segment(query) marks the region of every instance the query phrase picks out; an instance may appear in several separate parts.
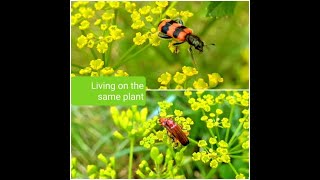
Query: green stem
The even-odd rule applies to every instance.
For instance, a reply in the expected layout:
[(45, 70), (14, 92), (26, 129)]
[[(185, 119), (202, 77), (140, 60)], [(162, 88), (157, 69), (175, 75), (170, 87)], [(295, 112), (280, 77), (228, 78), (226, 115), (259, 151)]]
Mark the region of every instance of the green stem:
[(214, 172), (215, 173), (217, 169), (215, 168), (211, 168), (211, 171), (210, 169), (209, 174), (208, 172), (205, 178), (206, 179), (212, 179), (213, 177)]
[(79, 65), (73, 64), (71, 64), (72, 66), (77, 68), (84, 69), (85, 67)]
[(134, 57), (143, 51), (151, 45), (152, 44), (149, 44), (145, 46), (141, 49), (132, 55), (121, 62), (119, 63), (115, 66), (112, 68), (115, 70), (121, 66), (125, 63), (130, 61)]
[(193, 144), (198, 144), (198, 142), (191, 138), (188, 138), (190, 142), (195, 143)]
[(219, 132), (218, 127), (215, 127), (215, 130), (217, 135), (218, 141), (222, 140), (220, 139), (220, 135)]
[[(93, 48), (89, 48), (91, 52), (92, 56), (93, 54), (94, 59), (98, 59), (98, 57), (94, 51)], [(84, 30), (81, 30), (82, 35), (86, 36), (86, 34)]]
[(229, 154), (236, 154), (249, 150), (247, 149), (239, 149), (241, 150), (231, 151), (230, 150)]
[[(230, 152), (235, 150), (242, 146), (242, 144), (237, 144), (237, 145), (230, 149)], [(229, 147), (231, 147), (230, 145)]]
[[(104, 67), (107, 67), (109, 62), (110, 62), (111, 58), (111, 55), (113, 42), (114, 41), (110, 42), (107, 52), (107, 53), (104, 54), (105, 58), (104, 56)], [(116, 25), (117, 16), (118, 14), (118, 10), (116, 9), (114, 10), (115, 18), (113, 20), (112, 25)]]
[(154, 163), (156, 164), (156, 168), (157, 178), (160, 179), (161, 178), (160, 174), (160, 170), (159, 163), (158, 165), (155, 161)]
[(234, 142), (235, 138), (236, 138), (238, 133), (242, 127), (243, 123), (243, 122), (239, 124), (236, 130), (230, 140), (228, 144), (229, 146), (230, 148)]
[(132, 47), (124, 53), (119, 59), (119, 63), (120, 62), (125, 58), (128, 56), (126, 55), (128, 55), (134, 50), (137, 45), (132, 45), (134, 46), (130, 46)]
[(212, 137), (216, 137), (215, 136), (211, 128), (210, 127), (209, 131)]
[(130, 141), (130, 147), (129, 162), (128, 177), (128, 179), (131, 179), (132, 177), (132, 167), (133, 157), (134, 143), (134, 138), (131, 138)]
[[(229, 115), (229, 122), (231, 123), (232, 122), (232, 118), (233, 114), (235, 108), (234, 107), (236, 106), (232, 105), (231, 104), (232, 108), (231, 106), (231, 111)], [(230, 128), (227, 128), (225, 139), (226, 142), (228, 142), (228, 140)]]
[(228, 155), (232, 158), (236, 158), (245, 159), (249, 159), (249, 157), (247, 156), (242, 156), (232, 155)]
[(231, 168), (236, 175), (238, 175), (238, 173), (234, 167), (231, 163), (230, 161), (229, 163), (228, 163)]

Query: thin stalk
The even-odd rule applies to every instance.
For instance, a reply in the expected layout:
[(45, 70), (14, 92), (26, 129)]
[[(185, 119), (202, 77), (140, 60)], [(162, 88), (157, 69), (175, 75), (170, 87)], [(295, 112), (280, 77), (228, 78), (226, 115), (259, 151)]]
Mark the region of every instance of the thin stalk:
[(228, 143), (229, 147), (231, 147), (234, 142), (235, 138), (236, 138), (238, 133), (242, 127), (243, 123), (243, 122), (239, 124), (236, 130)]
[[(235, 105), (231, 105), (232, 107), (231, 106), (231, 111), (229, 115), (229, 122), (231, 123), (232, 122), (232, 118), (233, 114), (235, 107), (234, 109)], [(225, 139), (226, 142), (228, 142), (228, 140), (230, 128), (227, 128)]]
[(214, 172), (215, 173), (217, 169), (215, 168), (211, 168), (211, 171), (210, 169), (209, 174), (208, 172), (205, 178), (206, 179), (212, 179), (213, 177)]
[(239, 149), (241, 150), (231, 151), (230, 150), (229, 154), (236, 154), (249, 150), (247, 149)]
[(78, 68), (82, 69), (86, 67), (84, 67), (76, 64), (71, 64), (72, 66)]
[(242, 156), (232, 155), (228, 155), (232, 158), (236, 158), (243, 159), (249, 159), (249, 157), (247, 156)]
[(133, 157), (134, 143), (134, 139), (135, 141), (134, 136), (132, 139), (131, 137), (130, 144), (130, 149), (129, 162), (128, 177), (128, 179), (131, 179), (132, 177), (132, 167)]
[(152, 44), (149, 44), (145, 46), (141, 49), (129, 57), (124, 60), (113, 67), (114, 71), (115, 70), (121, 66), (125, 63), (130, 61), (134, 57), (143, 51), (151, 45)]
[(229, 163), (228, 163), (231, 168), (236, 175), (238, 175), (238, 173), (234, 167), (231, 163), (230, 161)]
[[(93, 54), (94, 59), (98, 59), (98, 57), (94, 51), (93, 48), (89, 48), (91, 52), (92, 56)], [(86, 36), (86, 34), (84, 30), (81, 30), (82, 35)]]

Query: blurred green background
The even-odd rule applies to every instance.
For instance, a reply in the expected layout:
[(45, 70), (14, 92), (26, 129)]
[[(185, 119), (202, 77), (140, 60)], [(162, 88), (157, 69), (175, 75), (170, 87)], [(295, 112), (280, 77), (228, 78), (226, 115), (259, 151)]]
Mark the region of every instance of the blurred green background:
[[(107, 157), (115, 156), (116, 161), (116, 178), (122, 179), (128, 177), (129, 139), (127, 138), (120, 140), (113, 136), (113, 132), (117, 130), (121, 132), (117, 126), (113, 122), (110, 112), (110, 107), (100, 106), (72, 106), (71, 111), (71, 149), (72, 157), (76, 157), (78, 162), (76, 167), (79, 171), (76, 178), (87, 178), (86, 169), (88, 164), (103, 165), (97, 160), (97, 156), (100, 152)], [(202, 111), (195, 111), (191, 110), (188, 104), (188, 98), (184, 97), (183, 92), (154, 92), (148, 91), (146, 107), (148, 108), (148, 113), (147, 120), (159, 114), (158, 108), (159, 108), (158, 102), (162, 101), (173, 102), (173, 106), (166, 112), (169, 114), (175, 114), (172, 112), (176, 109), (183, 110), (183, 117), (190, 117), (194, 122), (189, 133), (189, 137), (195, 140), (208, 139), (210, 135), (205, 122), (200, 120), (203, 113)], [(200, 161), (192, 161), (192, 153), (199, 151), (199, 147), (195, 143), (190, 143), (187, 147), (184, 153), (184, 161), (183, 165), (180, 169), (187, 178), (223, 178), (234, 179), (236, 176), (228, 164), (220, 164), (216, 171), (211, 172), (212, 167)], [(138, 168), (139, 163), (143, 160), (151, 162), (149, 152), (151, 151), (138, 144), (142, 137), (135, 140), (133, 162), (133, 178), (140, 178), (134, 173)], [(232, 158), (231, 161), (238, 173), (243, 173), (247, 179), (249, 175), (249, 164), (247, 160), (237, 159)], [(238, 119), (242, 116), (243, 107), (239, 106), (235, 106), (233, 117), (231, 121), (230, 138), (236, 130), (239, 123)], [(217, 107), (223, 110), (222, 117), (229, 117), (230, 111), (230, 105), (226, 103), (213, 105), (211, 108), (214, 113)], [(233, 95), (233, 91), (217, 92), (210, 91), (203, 94), (210, 94), (216, 97), (223, 92), (226, 96)], [(160, 151), (165, 153), (167, 146), (163, 144), (159, 146)], [(118, 106), (118, 110), (126, 110), (131, 107), (126, 107)], [(226, 129), (219, 128), (220, 134), (226, 134)], [(157, 124), (156, 129), (162, 129), (164, 128)], [(138, 110), (142, 109), (142, 106), (138, 106)], [(196, 97), (194, 92), (192, 97)], [(238, 144), (237, 142), (234, 146)]]
[[(193, 30), (194, 34), (199, 36), (207, 45), (213, 43), (216, 45), (205, 48), (203, 53), (194, 50), (194, 56), (197, 63), (199, 73), (195, 78), (202, 78), (208, 81), (207, 74), (218, 73), (224, 78), (224, 82), (216, 88), (240, 88), (244, 89), (249, 87), (249, 2), (244, 1), (232, 2), (224, 2), (216, 6), (207, 1), (203, 2), (177, 2), (174, 7), (179, 11), (189, 11), (195, 14), (185, 22), (185, 25)], [(186, 42), (180, 46), (180, 52), (174, 55), (168, 48), (169, 40), (162, 40), (160, 46), (150, 46), (137, 55), (119, 68), (125, 70), (131, 76), (145, 76), (147, 80), (147, 84), (148, 88), (159, 88), (160, 84), (156, 81), (162, 73), (168, 72), (173, 75), (184, 66), (194, 66), (188, 51), (189, 46)], [(129, 49), (134, 45), (133, 41), (134, 35), (142, 30), (133, 30), (131, 27), (132, 21), (129, 13), (124, 9), (124, 5), (120, 3), (120, 7), (117, 11), (116, 25), (124, 32), (124, 38), (113, 42), (109, 66), (112, 67), (117, 64), (120, 57)], [(91, 60), (95, 59), (88, 48), (79, 49), (76, 45), (77, 39), (81, 34), (79, 24), (71, 27), (71, 60), (73, 65), (71, 71), (77, 75), (80, 67), (88, 66)], [(155, 6), (155, 2), (135, 2), (137, 5), (137, 9), (146, 5)], [(93, 24), (98, 17), (97, 16), (105, 11), (101, 10), (96, 12), (96, 16), (89, 21)], [(97, 34), (102, 34), (101, 30), (97, 28), (91, 28), (85, 32), (93, 31)], [(142, 45), (137, 47), (132, 54), (142, 49), (148, 42), (148, 41)], [(94, 2), (90, 2), (86, 7), (92, 7), (94, 10)], [(77, 11), (74, 9), (70, 15), (74, 15)], [(101, 53), (100, 55), (95, 48), (97, 54), (101, 59)], [(113, 10), (108, 10), (108, 12), (113, 12)], [(169, 5), (174, 2), (169, 2)]]

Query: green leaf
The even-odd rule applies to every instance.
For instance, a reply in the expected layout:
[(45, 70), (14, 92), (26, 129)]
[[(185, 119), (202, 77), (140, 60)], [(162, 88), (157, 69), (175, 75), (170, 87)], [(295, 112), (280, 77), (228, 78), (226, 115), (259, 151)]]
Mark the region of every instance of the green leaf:
[(227, 179), (233, 179), (235, 178), (235, 174), (234, 173), (228, 164), (223, 164), (219, 166), (219, 170), (220, 178)]
[(214, 19), (220, 18), (225, 16), (229, 16), (234, 14), (234, 10), (237, 2), (235, 1), (228, 1), (224, 2), (220, 1), (213, 1), (215, 2), (210, 2), (210, 3), (207, 8), (207, 12), (206, 16), (209, 17), (216, 18)]

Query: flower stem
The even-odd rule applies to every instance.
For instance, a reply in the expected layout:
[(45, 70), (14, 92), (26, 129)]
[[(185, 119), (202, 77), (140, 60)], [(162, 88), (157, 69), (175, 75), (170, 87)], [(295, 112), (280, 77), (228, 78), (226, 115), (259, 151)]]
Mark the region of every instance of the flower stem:
[(222, 140), (220, 139), (220, 135), (219, 132), (218, 127), (215, 127), (215, 130), (217, 135), (218, 141)]
[(216, 137), (215, 136), (211, 128), (210, 129), (208, 128), (210, 133), (212, 137)]
[(209, 172), (209, 174), (208, 172), (205, 178), (206, 179), (210, 179), (214, 178), (212, 177), (214, 173), (215, 173), (217, 169), (213, 168), (212, 167), (210, 171)]
[(134, 57), (143, 51), (151, 45), (152, 44), (149, 44), (145, 46), (141, 49), (129, 57), (119, 63), (112, 68), (115, 69), (115, 70), (125, 63), (128, 62)]
[[(127, 57), (135, 48), (137, 45), (132, 45), (134, 46), (130, 46), (132, 47), (124, 53), (119, 59), (119, 63), (120, 61), (119, 65), (121, 63), (123, 59)], [(113, 67), (119, 66), (117, 65)]]
[(249, 150), (247, 149), (239, 149), (241, 150), (231, 151), (230, 150), (229, 154), (236, 154)]
[[(94, 59), (98, 59), (98, 57), (92, 48), (89, 48), (91, 52), (92, 56), (93, 54)], [(86, 36), (86, 34), (84, 30), (81, 30), (82, 35)]]
[(133, 157), (134, 143), (134, 138), (131, 138), (130, 141), (130, 147), (129, 162), (128, 177), (128, 179), (131, 179), (132, 177), (132, 167)]
[(236, 158), (245, 159), (249, 159), (249, 157), (247, 156), (242, 156), (232, 155), (228, 155), (232, 158)]
[(84, 69), (85, 67), (79, 65), (73, 64), (71, 64), (72, 66), (77, 68)]
[(243, 122), (239, 124), (236, 130), (230, 140), (228, 144), (229, 144), (230, 148), (234, 142), (234, 140), (236, 137), (241, 128), (242, 128)]
[[(105, 58), (104, 56), (104, 67), (107, 67), (109, 62), (110, 62), (111, 58), (111, 54), (112, 50), (113, 41), (111, 41), (108, 48), (107, 53), (104, 54)], [(115, 17), (113, 20), (113, 21), (112, 25), (116, 25), (117, 16), (118, 14), (118, 10), (115, 9), (114, 11)]]
[(191, 138), (188, 138), (190, 142), (197, 144), (198, 144), (198, 142)]
[[(232, 120), (232, 119), (235, 105), (234, 107), (234, 105), (230, 105), (233, 107), (231, 107), (231, 111), (229, 115), (229, 121), (231, 124)], [(225, 139), (226, 142), (228, 142), (228, 140), (230, 128), (227, 128)]]
[(236, 175), (238, 175), (238, 173), (234, 167), (231, 163), (230, 161), (229, 163), (228, 163), (231, 168)]

